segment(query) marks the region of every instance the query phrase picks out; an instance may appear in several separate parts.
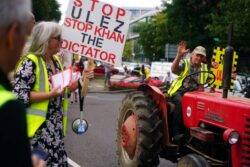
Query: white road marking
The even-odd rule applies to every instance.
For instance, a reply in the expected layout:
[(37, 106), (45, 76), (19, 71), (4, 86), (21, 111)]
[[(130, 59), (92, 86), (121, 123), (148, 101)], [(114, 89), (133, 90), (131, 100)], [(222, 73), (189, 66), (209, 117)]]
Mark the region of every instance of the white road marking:
[(67, 158), (67, 160), (70, 166), (71, 165), (73, 167), (82, 167), (79, 165), (75, 162), (69, 158)]

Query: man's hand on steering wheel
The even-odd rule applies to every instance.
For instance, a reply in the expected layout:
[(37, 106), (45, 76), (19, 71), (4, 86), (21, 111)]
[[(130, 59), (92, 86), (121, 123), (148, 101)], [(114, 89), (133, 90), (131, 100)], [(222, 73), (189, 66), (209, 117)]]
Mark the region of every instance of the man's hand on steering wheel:
[[(214, 83), (215, 79), (215, 75), (212, 72), (208, 71), (201, 71), (199, 72), (193, 73), (185, 77), (183, 81), (182, 82), (182, 86), (184, 94), (186, 92), (197, 90), (201, 85), (204, 88), (206, 88), (210, 86)], [(205, 77), (204, 79), (204, 83), (200, 83), (200, 77), (202, 73), (204, 77), (206, 76), (206, 79)]]

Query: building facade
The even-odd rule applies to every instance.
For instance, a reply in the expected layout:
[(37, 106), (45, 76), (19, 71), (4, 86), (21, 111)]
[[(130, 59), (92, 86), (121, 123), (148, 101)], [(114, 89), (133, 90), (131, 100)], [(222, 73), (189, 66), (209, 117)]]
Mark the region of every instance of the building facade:
[[(140, 8), (136, 11), (134, 8), (132, 11), (132, 15), (130, 23), (127, 37), (127, 41), (131, 42), (132, 44), (132, 55), (133, 59), (137, 59), (139, 61), (145, 61), (144, 56), (144, 54), (142, 48), (138, 43), (139, 35), (138, 33), (134, 32), (134, 28), (143, 22), (147, 22), (154, 16), (159, 12), (162, 10), (158, 8)], [(140, 13), (139, 11), (140, 9)]]

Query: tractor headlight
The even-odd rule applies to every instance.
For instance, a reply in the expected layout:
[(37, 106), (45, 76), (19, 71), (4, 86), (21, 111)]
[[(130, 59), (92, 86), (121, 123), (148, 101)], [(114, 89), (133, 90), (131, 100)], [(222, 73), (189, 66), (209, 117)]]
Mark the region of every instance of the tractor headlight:
[(236, 144), (239, 140), (239, 138), (240, 136), (238, 132), (232, 129), (228, 129), (223, 133), (223, 137), (225, 141), (232, 145), (232, 144)]
[(239, 133), (235, 131), (231, 133), (229, 137), (228, 142), (231, 144), (236, 144), (238, 142), (239, 138)]
[(192, 110), (190, 106), (188, 106), (186, 110), (186, 113), (187, 117), (191, 117), (192, 113)]

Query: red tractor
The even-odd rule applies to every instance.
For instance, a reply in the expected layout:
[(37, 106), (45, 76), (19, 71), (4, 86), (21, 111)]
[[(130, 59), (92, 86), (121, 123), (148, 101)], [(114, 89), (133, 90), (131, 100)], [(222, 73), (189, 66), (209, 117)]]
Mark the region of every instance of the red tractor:
[[(188, 82), (193, 82), (192, 87), (188, 87), (182, 99), (182, 115), (185, 133), (180, 142), (174, 144), (171, 132), (172, 124), (171, 126), (172, 113), (175, 107), (165, 99), (163, 92), (158, 88), (153, 86), (143, 85), (135, 92), (128, 94), (123, 101), (120, 110), (118, 121), (117, 142), (119, 163), (123, 167), (153, 167), (158, 165), (160, 156), (175, 163), (180, 167), (184, 166), (193, 167), (221, 166), (226, 167), (250, 167), (250, 99), (235, 97), (227, 97), (228, 90), (230, 86), (232, 61), (232, 47), (227, 47), (224, 66), (223, 83), (223, 92), (213, 91), (207, 89), (197, 90), (200, 85), (193, 80), (193, 76), (198, 74), (192, 74), (186, 77), (183, 82), (183, 86)], [(211, 73), (209, 82), (203, 85), (207, 86), (213, 82), (214, 77)]]

